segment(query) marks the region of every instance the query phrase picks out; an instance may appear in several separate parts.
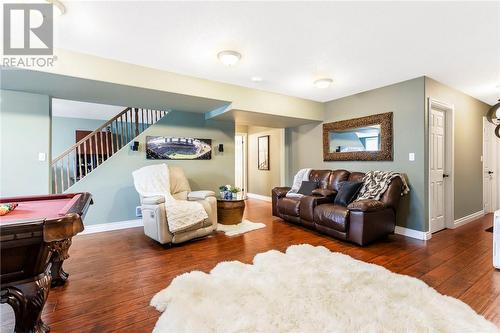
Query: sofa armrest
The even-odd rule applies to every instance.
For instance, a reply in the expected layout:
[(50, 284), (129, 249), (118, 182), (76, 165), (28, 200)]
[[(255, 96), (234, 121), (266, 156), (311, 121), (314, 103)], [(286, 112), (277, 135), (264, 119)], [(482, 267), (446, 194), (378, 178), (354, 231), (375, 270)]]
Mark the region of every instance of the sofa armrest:
[(325, 189), (319, 189), (319, 188), (312, 191), (312, 196), (319, 197), (335, 197), (337, 193), (337, 191)]
[(322, 204), (330, 203), (333, 201), (333, 197), (324, 196), (303, 196), (300, 200), (300, 207), (299, 212), (300, 218), (307, 221), (312, 222), (314, 221), (314, 211), (315, 207)]
[(209, 197), (215, 197), (215, 192), (211, 191), (193, 191), (188, 193), (187, 198), (189, 201), (204, 200)]
[(353, 211), (370, 212), (382, 210), (386, 208), (386, 206), (383, 202), (376, 200), (370, 199), (367, 199), (363, 200), (355, 201), (351, 203), (347, 206), (347, 210)]
[(164, 196), (152, 196), (150, 197), (143, 197), (141, 201), (141, 204), (153, 205), (157, 205), (165, 202), (165, 200)]
[(272, 189), (272, 196), (276, 196), (276, 198), (280, 198), (285, 197), (288, 192), (289, 190), (290, 192), (291, 187), (276, 187)]

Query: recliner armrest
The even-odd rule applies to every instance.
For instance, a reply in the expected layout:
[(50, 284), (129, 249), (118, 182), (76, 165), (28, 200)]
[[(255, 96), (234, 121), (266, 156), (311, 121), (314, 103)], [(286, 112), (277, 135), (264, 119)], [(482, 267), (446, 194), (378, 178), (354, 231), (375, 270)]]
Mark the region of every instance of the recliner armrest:
[(369, 212), (382, 210), (386, 208), (386, 206), (383, 202), (376, 200), (370, 199), (366, 199), (364, 200), (354, 201), (347, 206), (347, 209), (353, 211)]
[(215, 192), (213, 191), (193, 191), (188, 193), (187, 198), (190, 201), (203, 200), (209, 197), (215, 197)]
[(165, 200), (164, 196), (152, 196), (150, 197), (143, 197), (141, 201), (141, 204), (153, 205), (157, 205), (165, 202)]
[(291, 187), (276, 187), (272, 189), (272, 195), (276, 197), (277, 198), (281, 198), (287, 195), (288, 191), (290, 191)]

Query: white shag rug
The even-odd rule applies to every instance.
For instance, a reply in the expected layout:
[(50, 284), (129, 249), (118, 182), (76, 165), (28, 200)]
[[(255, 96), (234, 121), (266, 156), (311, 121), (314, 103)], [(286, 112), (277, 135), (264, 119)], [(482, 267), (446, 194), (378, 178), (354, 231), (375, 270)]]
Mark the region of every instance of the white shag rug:
[(393, 273), (380, 266), (356, 260), (346, 255), (330, 252), (327, 248), (308, 245), (289, 246), (285, 254), (274, 250), (256, 255), (251, 266), (237, 261), (220, 263), (208, 274), (197, 271), (186, 273), (175, 278), (169, 287), (156, 294), (150, 304), (163, 312), (154, 329), (155, 333), (175, 332), (360, 332), (500, 332), (495, 325), (474, 312), (468, 305), (454, 298), (442, 295), (418, 279)]
[(217, 231), (221, 231), (225, 233), (226, 236), (233, 236), (245, 233), (251, 231), (263, 228), (265, 227), (265, 223), (257, 223), (244, 219), (241, 223), (234, 225), (228, 225), (220, 224), (220, 222), (217, 226)]

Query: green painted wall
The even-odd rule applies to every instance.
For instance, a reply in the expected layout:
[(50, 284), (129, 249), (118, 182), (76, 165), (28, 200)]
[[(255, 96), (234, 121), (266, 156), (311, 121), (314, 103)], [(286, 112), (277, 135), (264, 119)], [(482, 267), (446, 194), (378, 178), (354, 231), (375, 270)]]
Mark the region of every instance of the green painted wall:
[[(138, 195), (133, 186), (132, 171), (146, 165), (164, 162), (171, 165), (182, 166), (189, 180), (193, 190), (207, 189), (216, 191), (220, 184), (234, 184), (234, 140), (235, 126), (233, 122), (211, 121), (205, 121), (204, 114), (180, 112), (173, 111), (157, 123), (149, 128), (138, 137), (140, 144), (140, 150), (134, 153), (127, 146), (114, 155), (101, 166), (67, 191), (70, 192), (88, 191), (94, 195), (94, 205), (90, 207), (89, 211), (85, 220), (85, 225), (107, 223), (135, 219), (135, 208), (139, 203)], [(224, 144), (224, 153), (219, 153), (213, 150), (211, 160), (173, 161), (159, 161), (146, 160), (145, 153), (145, 139), (146, 135), (181, 136), (188, 136), (211, 139), (213, 148), (217, 147), (220, 143)]]
[[(411, 190), (410, 194), (402, 199), (398, 215), (398, 225), (404, 227), (422, 231), (427, 231), (427, 213), (425, 175), (424, 116), (425, 112), (424, 97), (424, 77), (422, 77), (346, 97), (326, 103), (325, 123), (388, 112), (394, 112), (394, 160), (379, 162), (365, 161), (333, 162), (323, 162), (322, 149), (322, 124), (316, 125), (306, 125), (291, 129), (287, 129), (286, 137), (287, 145), (287, 159), (290, 164), (288, 179), (289, 183), (293, 178), (293, 174), (302, 168), (346, 169), (351, 171), (392, 170), (407, 173)], [(410, 162), (407, 155), (411, 152), (415, 153), (416, 161)]]
[[(20, 92), (1, 90), (0, 95), (0, 196), (7, 196), (49, 194), (49, 189), (50, 133), (50, 96)], [(45, 161), (38, 161), (38, 153), (46, 153)]]
[[(426, 101), (429, 97), (454, 106), (454, 120), (455, 124), (454, 129), (454, 143), (455, 147), (454, 156), (454, 220), (464, 217), (482, 210), (483, 209), (482, 168), (482, 128), (483, 116), (485, 116), (491, 106), (463, 93), (438, 82), (430, 78), (425, 77), (425, 91)], [(426, 148), (429, 144), (426, 140)], [(428, 102), (425, 107), (428, 108)]]
[(76, 118), (56, 117), (52, 117), (52, 154), (54, 157), (58, 156), (75, 143), (75, 130), (88, 130), (92, 131), (96, 129), (105, 122), (105, 120)]

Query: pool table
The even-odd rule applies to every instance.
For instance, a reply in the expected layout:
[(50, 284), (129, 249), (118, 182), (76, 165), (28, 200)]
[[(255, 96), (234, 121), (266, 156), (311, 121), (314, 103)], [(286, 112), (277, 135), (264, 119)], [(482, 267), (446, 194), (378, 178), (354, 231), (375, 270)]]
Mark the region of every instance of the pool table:
[(70, 193), (66, 194), (20, 197), (0, 198), (0, 203), (18, 203), (17, 208), (6, 215), (0, 216), (1, 302), (11, 304), (16, 317), (15, 332), (48, 332), (49, 328), (44, 324), (40, 317), (51, 286), (63, 285), (68, 277), (62, 266), (64, 261), (68, 256), (68, 252), (73, 236), (84, 230), (83, 219), (92, 201), (91, 193)]

